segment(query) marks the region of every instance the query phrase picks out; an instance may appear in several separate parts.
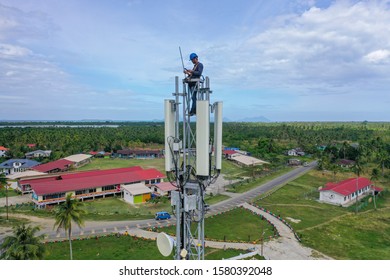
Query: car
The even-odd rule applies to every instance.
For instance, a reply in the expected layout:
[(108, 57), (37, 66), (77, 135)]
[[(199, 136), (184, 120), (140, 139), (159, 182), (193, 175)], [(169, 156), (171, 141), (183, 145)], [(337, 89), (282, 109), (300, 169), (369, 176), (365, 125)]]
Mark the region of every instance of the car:
[(158, 220), (163, 220), (170, 219), (171, 217), (171, 215), (167, 212), (163, 211), (161, 212), (157, 212), (155, 215), (155, 219)]

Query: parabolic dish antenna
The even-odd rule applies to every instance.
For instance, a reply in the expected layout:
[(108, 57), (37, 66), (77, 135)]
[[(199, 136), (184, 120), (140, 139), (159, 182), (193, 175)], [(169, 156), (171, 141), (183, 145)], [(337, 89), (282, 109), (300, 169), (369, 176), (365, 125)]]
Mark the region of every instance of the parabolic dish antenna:
[(171, 253), (175, 242), (173, 238), (165, 233), (162, 232), (157, 235), (157, 245), (158, 249), (163, 256), (169, 256)]

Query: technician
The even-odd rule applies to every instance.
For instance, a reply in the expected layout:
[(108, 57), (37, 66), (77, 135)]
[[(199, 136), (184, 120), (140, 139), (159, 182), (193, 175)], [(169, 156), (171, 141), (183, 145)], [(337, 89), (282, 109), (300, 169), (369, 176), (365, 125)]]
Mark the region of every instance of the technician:
[(191, 70), (184, 69), (184, 73), (188, 75), (189, 83), (188, 81), (190, 92), (192, 92), (192, 104), (191, 109), (189, 113), (192, 116), (196, 114), (196, 109), (197, 91), (197, 87), (196, 86), (197, 82), (191, 82), (192, 79), (200, 79), (202, 75), (203, 69), (203, 64), (199, 62), (198, 57), (196, 53), (191, 53), (190, 55), (190, 59), (194, 65), (193, 69)]

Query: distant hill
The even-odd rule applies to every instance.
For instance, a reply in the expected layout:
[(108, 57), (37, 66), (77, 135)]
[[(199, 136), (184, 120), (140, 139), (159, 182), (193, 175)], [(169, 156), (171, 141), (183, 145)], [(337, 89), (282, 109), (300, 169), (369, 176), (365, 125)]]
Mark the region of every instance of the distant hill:
[(237, 122), (270, 122), (272, 121), (263, 116), (258, 116), (256, 117), (249, 117), (237, 120)]

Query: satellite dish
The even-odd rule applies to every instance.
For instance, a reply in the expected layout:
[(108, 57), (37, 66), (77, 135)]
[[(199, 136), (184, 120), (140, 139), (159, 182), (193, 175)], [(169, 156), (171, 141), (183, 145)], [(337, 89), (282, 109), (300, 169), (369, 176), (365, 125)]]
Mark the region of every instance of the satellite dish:
[(175, 240), (170, 236), (165, 233), (162, 232), (157, 235), (157, 246), (160, 252), (163, 256), (168, 256), (171, 254), (173, 247), (175, 243)]

